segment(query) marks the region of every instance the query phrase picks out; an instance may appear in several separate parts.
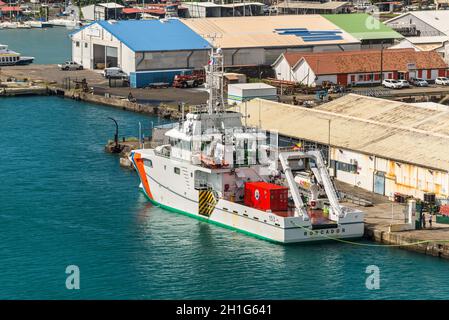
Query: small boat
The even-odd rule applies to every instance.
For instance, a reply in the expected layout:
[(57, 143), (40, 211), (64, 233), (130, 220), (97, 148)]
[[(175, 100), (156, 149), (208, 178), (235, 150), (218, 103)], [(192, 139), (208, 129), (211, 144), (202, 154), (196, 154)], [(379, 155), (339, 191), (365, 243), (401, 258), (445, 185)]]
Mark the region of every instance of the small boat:
[(0, 66), (1, 66), (24, 65), (32, 63), (34, 61), (34, 57), (23, 57), (18, 53), (9, 49), (7, 45), (0, 44)]
[(2, 22), (4, 23), (0, 23), (0, 28), (9, 29), (14, 29), (18, 28), (18, 23), (16, 22)]
[(33, 63), (34, 59), (35, 59), (34, 57), (20, 56), (19, 61), (15, 63), (17, 64), (15, 65), (27, 65)]
[(31, 27), (29, 24), (25, 23), (18, 23), (17, 26), (18, 29), (30, 29)]

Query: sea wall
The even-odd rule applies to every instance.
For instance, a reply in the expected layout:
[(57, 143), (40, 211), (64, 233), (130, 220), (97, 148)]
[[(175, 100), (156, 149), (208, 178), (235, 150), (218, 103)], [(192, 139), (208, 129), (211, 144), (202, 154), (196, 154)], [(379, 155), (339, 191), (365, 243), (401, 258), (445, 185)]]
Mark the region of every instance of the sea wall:
[(383, 244), (389, 245), (393, 245), (406, 250), (417, 252), (424, 254), (442, 258), (449, 259), (449, 242), (440, 242), (433, 240), (423, 240), (423, 239), (408, 235), (409, 234), (398, 232), (391, 232), (379, 230), (373, 228), (369, 226), (365, 226), (365, 237), (376, 242)]

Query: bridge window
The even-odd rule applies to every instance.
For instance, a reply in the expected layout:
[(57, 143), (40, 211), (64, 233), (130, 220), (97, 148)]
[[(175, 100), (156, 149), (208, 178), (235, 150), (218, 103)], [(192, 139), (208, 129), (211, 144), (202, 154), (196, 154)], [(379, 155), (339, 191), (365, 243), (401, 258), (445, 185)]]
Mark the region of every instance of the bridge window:
[(146, 159), (144, 159), (144, 165), (151, 168), (153, 167), (152, 162), (152, 160)]

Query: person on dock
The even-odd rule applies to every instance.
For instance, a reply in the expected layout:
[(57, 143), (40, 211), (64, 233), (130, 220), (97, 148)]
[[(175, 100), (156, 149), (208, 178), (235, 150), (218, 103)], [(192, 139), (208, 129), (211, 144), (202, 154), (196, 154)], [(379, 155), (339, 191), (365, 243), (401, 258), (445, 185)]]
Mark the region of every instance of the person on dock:
[(432, 229), (433, 215), (431, 214), (429, 214), (429, 228)]
[(425, 213), (422, 213), (422, 228), (425, 229), (426, 227), (426, 217)]
[(132, 94), (131, 90), (128, 95), (128, 101), (132, 102), (136, 102), (136, 100)]

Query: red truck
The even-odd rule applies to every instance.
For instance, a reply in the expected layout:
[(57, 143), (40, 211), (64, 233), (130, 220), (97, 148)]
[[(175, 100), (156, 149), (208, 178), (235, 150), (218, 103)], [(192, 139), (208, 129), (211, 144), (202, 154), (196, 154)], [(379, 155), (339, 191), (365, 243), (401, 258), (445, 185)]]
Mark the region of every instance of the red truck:
[(173, 87), (180, 88), (198, 87), (198, 86), (203, 84), (205, 79), (204, 80), (204, 75), (198, 74), (194, 74), (190, 75), (175, 75), (173, 83)]

